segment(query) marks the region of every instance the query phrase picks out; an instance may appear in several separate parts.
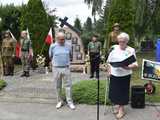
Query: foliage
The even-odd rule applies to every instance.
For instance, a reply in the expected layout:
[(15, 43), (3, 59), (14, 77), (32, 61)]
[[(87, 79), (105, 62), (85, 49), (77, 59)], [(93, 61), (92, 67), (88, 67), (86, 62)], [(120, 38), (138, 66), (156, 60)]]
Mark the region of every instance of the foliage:
[(82, 28), (80, 19), (77, 17), (74, 22), (74, 27), (77, 29), (82, 32)]
[(108, 16), (107, 25), (108, 25), (107, 29), (107, 33), (108, 33), (113, 30), (112, 29), (113, 24), (117, 22), (120, 23), (121, 29), (121, 30), (126, 32), (129, 33), (129, 34), (131, 37), (132, 40), (133, 32), (133, 25), (134, 27), (133, 18), (134, 16), (131, 2), (133, 1), (131, 0), (127, 0), (129, 1), (123, 0), (119, 1), (115, 0), (112, 0), (112, 2), (109, 10), (110, 12)]
[(86, 21), (86, 23), (84, 23), (83, 29), (86, 31), (92, 31), (93, 29), (93, 27), (92, 20), (89, 16)]
[[(159, 18), (160, 10), (160, 0), (114, 0), (105, 0), (105, 5), (103, 10), (99, 10), (103, 8), (101, 4), (96, 4), (95, 5), (95, 0), (85, 0), (85, 4), (86, 3), (90, 6), (91, 4), (92, 8), (92, 12), (94, 11), (95, 15), (98, 11), (101, 11), (100, 18), (97, 22), (96, 25), (96, 31), (98, 31), (99, 32), (101, 36), (106, 36), (103, 38), (107, 38), (108, 33), (111, 31), (113, 23), (118, 22), (119, 22), (121, 26), (121, 30), (126, 32), (129, 33), (130, 36), (132, 41), (132, 44), (136, 43), (135, 45), (138, 47), (137, 45), (141, 42), (140, 41), (146, 37), (151, 37), (149, 38), (153, 40), (160, 34), (159, 31), (159, 26), (160, 16)], [(99, 3), (100, 3), (103, 1), (101, 0), (96, 1)], [(93, 8), (97, 8), (98, 9), (94, 9), (93, 11)]]
[(45, 9), (41, 0), (29, 0), (28, 4), (27, 5), (22, 8), (24, 8), (22, 12), (21, 21), (21, 29), (23, 30), (28, 28), (30, 33), (31, 38), (33, 46), (34, 53), (37, 55), (38, 54), (42, 54), (42, 51), (45, 55), (45, 53), (48, 49), (48, 46), (45, 46), (44, 43), (45, 38), (47, 35), (50, 27), (55, 27), (53, 26), (52, 26), (54, 22), (55, 18), (55, 16), (51, 16), (47, 14)]
[(4, 88), (7, 84), (4, 80), (0, 80), (0, 90)]
[(4, 31), (10, 29), (13, 34), (17, 40), (19, 38), (20, 28), (20, 21), (19, 21), (21, 14), (22, 6), (14, 6), (13, 4), (9, 4), (11, 5), (0, 6), (0, 12), (1, 20), (2, 20), (0, 24), (0, 31)]
[(84, 2), (90, 6), (92, 6), (92, 15), (94, 15), (95, 16), (98, 11), (98, 14), (101, 10), (102, 4), (103, 4), (103, 0), (84, 0)]
[(93, 25), (92, 20), (89, 16), (83, 26), (83, 31), (81, 35), (82, 40), (84, 45), (85, 51), (86, 53), (87, 51), (87, 46), (88, 44), (91, 40), (91, 38), (93, 34)]

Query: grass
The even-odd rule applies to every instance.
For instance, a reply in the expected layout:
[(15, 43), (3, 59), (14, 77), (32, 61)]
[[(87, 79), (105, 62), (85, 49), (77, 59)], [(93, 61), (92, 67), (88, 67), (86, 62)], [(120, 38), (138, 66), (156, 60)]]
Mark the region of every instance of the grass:
[[(143, 59), (153, 60), (154, 62), (155, 58), (155, 53), (153, 52), (148, 52), (146, 53), (141, 53), (137, 54), (138, 61), (139, 65), (139, 68), (135, 70), (134, 71), (132, 75), (131, 85), (143, 85), (149, 81), (143, 80), (141, 78), (141, 74), (142, 60)], [(156, 88), (156, 93), (151, 96), (150, 94), (150, 96), (146, 95), (146, 101), (159, 102), (160, 102), (160, 82), (152, 82), (155, 84)]]
[[(97, 81), (95, 80), (91, 81), (83, 80), (73, 85), (73, 99), (76, 103), (87, 104), (96, 104), (97, 94)], [(131, 80), (131, 86), (134, 85), (143, 85), (149, 81), (143, 80), (141, 78), (141, 73), (142, 61), (143, 57), (145, 59), (154, 60), (155, 57), (153, 56), (155, 55), (154, 52), (148, 52), (144, 53), (138, 53), (137, 55), (139, 66), (140, 67), (133, 71), (133, 72)], [(156, 93), (154, 95), (150, 96), (146, 94), (146, 101), (151, 102), (160, 102), (160, 82), (154, 82), (154, 83), (156, 86)], [(105, 94), (105, 90), (106, 82), (105, 80), (101, 80), (100, 83), (100, 104), (104, 104)], [(109, 100), (107, 98), (107, 104), (109, 104)]]
[(2, 90), (7, 84), (4, 80), (0, 80), (0, 90)]

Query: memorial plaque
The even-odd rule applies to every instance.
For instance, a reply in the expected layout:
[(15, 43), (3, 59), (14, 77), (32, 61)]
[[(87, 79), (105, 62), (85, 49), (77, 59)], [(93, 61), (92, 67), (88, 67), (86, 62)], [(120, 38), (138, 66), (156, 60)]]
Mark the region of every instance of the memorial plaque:
[(76, 37), (72, 37), (72, 44), (77, 44), (78, 38)]
[(76, 45), (75, 47), (75, 51), (78, 52), (80, 52), (80, 45)]
[(77, 56), (77, 60), (82, 60), (82, 53), (78, 53)]
[(65, 35), (66, 40), (71, 40), (72, 36), (72, 33), (67, 32)]

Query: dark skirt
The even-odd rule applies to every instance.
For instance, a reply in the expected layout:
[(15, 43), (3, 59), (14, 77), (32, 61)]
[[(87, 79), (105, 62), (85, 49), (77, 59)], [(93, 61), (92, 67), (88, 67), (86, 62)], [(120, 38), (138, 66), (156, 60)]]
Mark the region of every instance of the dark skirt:
[(111, 75), (110, 79), (109, 92), (109, 98), (113, 104), (118, 105), (127, 105), (129, 100), (129, 95), (130, 81), (131, 75), (124, 76), (122, 77), (118, 77)]

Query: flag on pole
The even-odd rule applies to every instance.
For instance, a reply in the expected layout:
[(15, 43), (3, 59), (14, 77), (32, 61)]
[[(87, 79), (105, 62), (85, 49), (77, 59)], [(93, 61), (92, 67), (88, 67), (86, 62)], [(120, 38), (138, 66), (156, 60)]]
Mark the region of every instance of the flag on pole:
[[(20, 58), (20, 45), (17, 41), (16, 44), (15, 48), (16, 46), (15, 50), (16, 54), (15, 52), (17, 58)], [(12, 38), (12, 39), (16, 40), (16, 39), (10, 30), (8, 30)]]
[(45, 43), (48, 45), (52, 44), (53, 42), (52, 29), (51, 27), (49, 31), (49, 32), (45, 40)]
[[(27, 27), (27, 31), (26, 29), (27, 33), (27, 39), (31, 40), (30, 37), (29, 31)], [(30, 57), (33, 57), (33, 49), (30, 49), (29, 52)]]
[(30, 41), (30, 36), (28, 28), (27, 28), (26, 32), (27, 30), (27, 37)]
[(16, 57), (19, 58), (20, 58), (21, 50), (20, 42), (19, 44), (17, 41), (16, 46)]
[(14, 36), (10, 30), (8, 30), (12, 38), (12, 39), (16, 40)]

